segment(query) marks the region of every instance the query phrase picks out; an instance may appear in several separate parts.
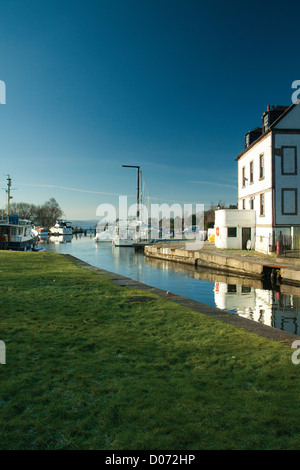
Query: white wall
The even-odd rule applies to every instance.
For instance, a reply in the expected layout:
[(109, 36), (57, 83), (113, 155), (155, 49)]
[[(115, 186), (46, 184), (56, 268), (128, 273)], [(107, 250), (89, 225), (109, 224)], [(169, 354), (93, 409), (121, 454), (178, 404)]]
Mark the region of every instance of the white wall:
[[(215, 211), (215, 227), (216, 231), (215, 238), (215, 245), (217, 248), (238, 249), (242, 249), (242, 227), (251, 227), (251, 237), (252, 247), (254, 247), (255, 219), (255, 211), (251, 210), (247, 211), (235, 209), (222, 209)], [(236, 237), (228, 237), (228, 227), (236, 227)]]
[[(291, 226), (296, 227), (300, 227), (300, 105), (296, 105), (290, 109), (289, 113), (284, 117), (280, 121), (269, 133), (256, 144), (244, 153), (238, 160), (238, 209), (243, 210), (243, 199), (246, 211), (251, 207), (250, 202), (253, 198), (253, 208), (256, 212), (255, 250), (269, 253), (269, 236), (273, 231), (273, 227), (279, 226), (277, 230), (289, 231)], [(293, 175), (282, 175), (282, 147), (292, 147), (296, 147), (297, 163), (297, 174)], [(259, 156), (264, 153), (264, 179), (259, 179)], [(263, 215), (260, 215), (260, 195), (264, 193), (265, 210)], [(250, 162), (253, 161), (254, 167), (254, 181), (250, 184)], [(247, 179), (244, 188), (242, 184), (242, 170), (245, 166), (245, 176)], [(297, 204), (297, 214), (283, 213), (283, 199), (284, 201), (284, 212), (292, 212)], [(274, 136), (274, 148), (275, 155), (272, 157), (272, 133)], [(297, 193), (292, 191), (283, 191), (281, 190), (297, 189)], [(298, 197), (295, 205), (295, 193)], [(274, 183), (274, 195), (272, 184)], [(283, 130), (287, 130), (286, 134)], [(274, 174), (274, 182), (272, 180)]]
[(282, 118), (276, 126), (273, 127), (276, 129), (299, 129), (300, 127), (300, 106), (296, 104), (288, 113), (284, 118)]
[[(278, 155), (274, 156), (275, 164), (274, 172), (275, 178), (275, 221), (276, 225), (284, 225), (293, 226), (300, 225), (300, 134), (275, 134), (275, 148), (280, 150), (284, 146), (296, 146), (297, 164), (297, 175), (286, 175), (282, 174), (282, 156)], [(282, 199), (282, 189), (297, 188), (297, 209), (298, 211), (296, 215), (291, 215), (283, 214)], [(294, 193), (290, 191), (284, 191), (284, 200), (285, 212), (294, 211)], [(288, 209), (290, 206), (290, 211)]]
[[(255, 145), (238, 160), (238, 197), (239, 209), (242, 209), (242, 199), (248, 199), (248, 204), (251, 195), (263, 192), (272, 188), (272, 145), (271, 134), (267, 134), (265, 138)], [(264, 178), (260, 180), (259, 177), (259, 156), (264, 153)], [(254, 182), (250, 184), (250, 162), (254, 161)], [(246, 181), (244, 188), (242, 185), (242, 168), (245, 167), (245, 175), (248, 181)], [(247, 204), (245, 209), (249, 209), (249, 203), (247, 208)]]
[[(267, 253), (269, 252), (269, 234), (272, 233), (273, 213), (272, 178), (272, 143), (271, 132), (269, 134), (245, 153), (238, 161), (238, 209), (243, 210), (243, 200), (245, 200), (245, 209), (249, 210), (251, 206), (250, 202), (253, 198), (253, 208), (256, 213), (255, 231), (253, 245), (257, 251), (261, 251)], [(264, 156), (264, 177), (260, 180), (259, 168), (260, 170), (260, 162), (259, 160), (262, 153)], [(250, 162), (253, 161), (254, 171), (253, 183), (250, 183)], [(260, 215), (261, 209), (260, 194), (264, 194), (264, 214)], [(245, 175), (247, 179), (243, 188), (242, 183), (242, 168), (245, 167)]]

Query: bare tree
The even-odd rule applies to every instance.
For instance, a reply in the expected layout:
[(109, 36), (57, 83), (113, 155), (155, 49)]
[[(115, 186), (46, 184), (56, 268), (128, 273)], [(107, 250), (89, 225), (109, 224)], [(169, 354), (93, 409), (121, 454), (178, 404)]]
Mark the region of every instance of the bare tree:
[(49, 228), (55, 224), (56, 220), (62, 217), (63, 213), (63, 212), (60, 207), (56, 200), (54, 198), (50, 198), (49, 201), (48, 201), (41, 206), (37, 206), (36, 208), (35, 217), (39, 224), (44, 227)]
[(34, 218), (35, 210), (35, 206), (36, 205), (23, 202), (14, 203), (16, 202), (10, 204), (10, 213), (12, 214), (16, 214), (22, 219), (32, 220)]
[(49, 200), (42, 205), (35, 206), (37, 205), (22, 202), (16, 203), (12, 203), (10, 206), (10, 213), (18, 215), (20, 219), (25, 219), (33, 221), (36, 224), (44, 227), (49, 228), (55, 224), (56, 220), (63, 216), (63, 212), (56, 200), (54, 198), (50, 198)]

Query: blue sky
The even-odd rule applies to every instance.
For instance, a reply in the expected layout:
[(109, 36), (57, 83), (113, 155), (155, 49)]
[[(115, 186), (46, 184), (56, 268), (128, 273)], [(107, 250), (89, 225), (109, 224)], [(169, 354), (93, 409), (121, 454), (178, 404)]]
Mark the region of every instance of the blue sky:
[[(14, 189), (13, 200), (41, 204), (51, 197), (56, 199), (69, 219), (95, 219), (97, 206), (102, 203), (117, 204), (117, 194), (127, 194), (133, 204), (136, 187), (136, 170), (122, 168), (122, 164), (140, 165), (146, 190), (154, 202), (178, 201), (209, 204), (221, 200), (228, 204), (237, 203), (237, 165), (235, 158), (243, 149), (245, 132), (261, 124), (261, 117), (268, 104), (291, 104), (292, 82), (299, 79), (299, 36), (297, 25), (300, 7), (293, 2), (206, 2), (198, 0), (105, 0), (68, 1), (2, 0), (0, 8), (0, 79), (6, 83), (6, 105), (0, 105), (0, 152), (1, 158), (0, 187), (5, 188), (7, 173), (12, 177)], [(6, 205), (6, 191), (0, 190), (0, 209)]]

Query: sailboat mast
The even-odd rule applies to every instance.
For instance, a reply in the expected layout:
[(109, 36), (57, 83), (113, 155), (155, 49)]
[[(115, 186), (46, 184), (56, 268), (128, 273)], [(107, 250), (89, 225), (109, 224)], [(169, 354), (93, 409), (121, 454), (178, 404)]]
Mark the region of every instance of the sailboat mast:
[(137, 169), (137, 220), (139, 220), (139, 215), (140, 211), (139, 211), (140, 193), (140, 166), (132, 165), (122, 165), (122, 167), (135, 168)]
[(137, 220), (139, 220), (140, 210), (139, 212), (140, 195), (140, 168), (138, 165), (137, 170)]
[(8, 204), (7, 215), (9, 218), (10, 210), (10, 199), (12, 199), (12, 196), (10, 195), (11, 189), (11, 181), (12, 181), (10, 177), (10, 175), (8, 175), (7, 182), (7, 188), (8, 188), (6, 192), (7, 192), (8, 196)]

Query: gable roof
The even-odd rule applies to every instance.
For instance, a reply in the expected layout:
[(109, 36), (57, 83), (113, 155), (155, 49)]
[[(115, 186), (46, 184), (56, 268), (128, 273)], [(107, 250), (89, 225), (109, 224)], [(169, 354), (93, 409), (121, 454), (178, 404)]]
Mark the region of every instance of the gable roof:
[[(235, 160), (237, 161), (247, 152), (252, 148), (259, 142), (265, 138), (281, 120), (285, 118), (288, 113), (297, 105), (295, 104), (290, 105), (292, 106), (287, 106), (286, 108), (280, 116), (269, 126), (267, 131), (265, 132), (260, 136), (251, 144), (246, 148), (237, 156)], [(283, 108), (283, 106), (278, 106), (278, 107), (274, 109)]]
[(291, 106), (286, 107), (285, 111), (270, 125), (269, 129), (271, 129), (278, 124), (281, 120), (285, 118), (288, 113), (296, 106), (296, 104), (292, 104)]

